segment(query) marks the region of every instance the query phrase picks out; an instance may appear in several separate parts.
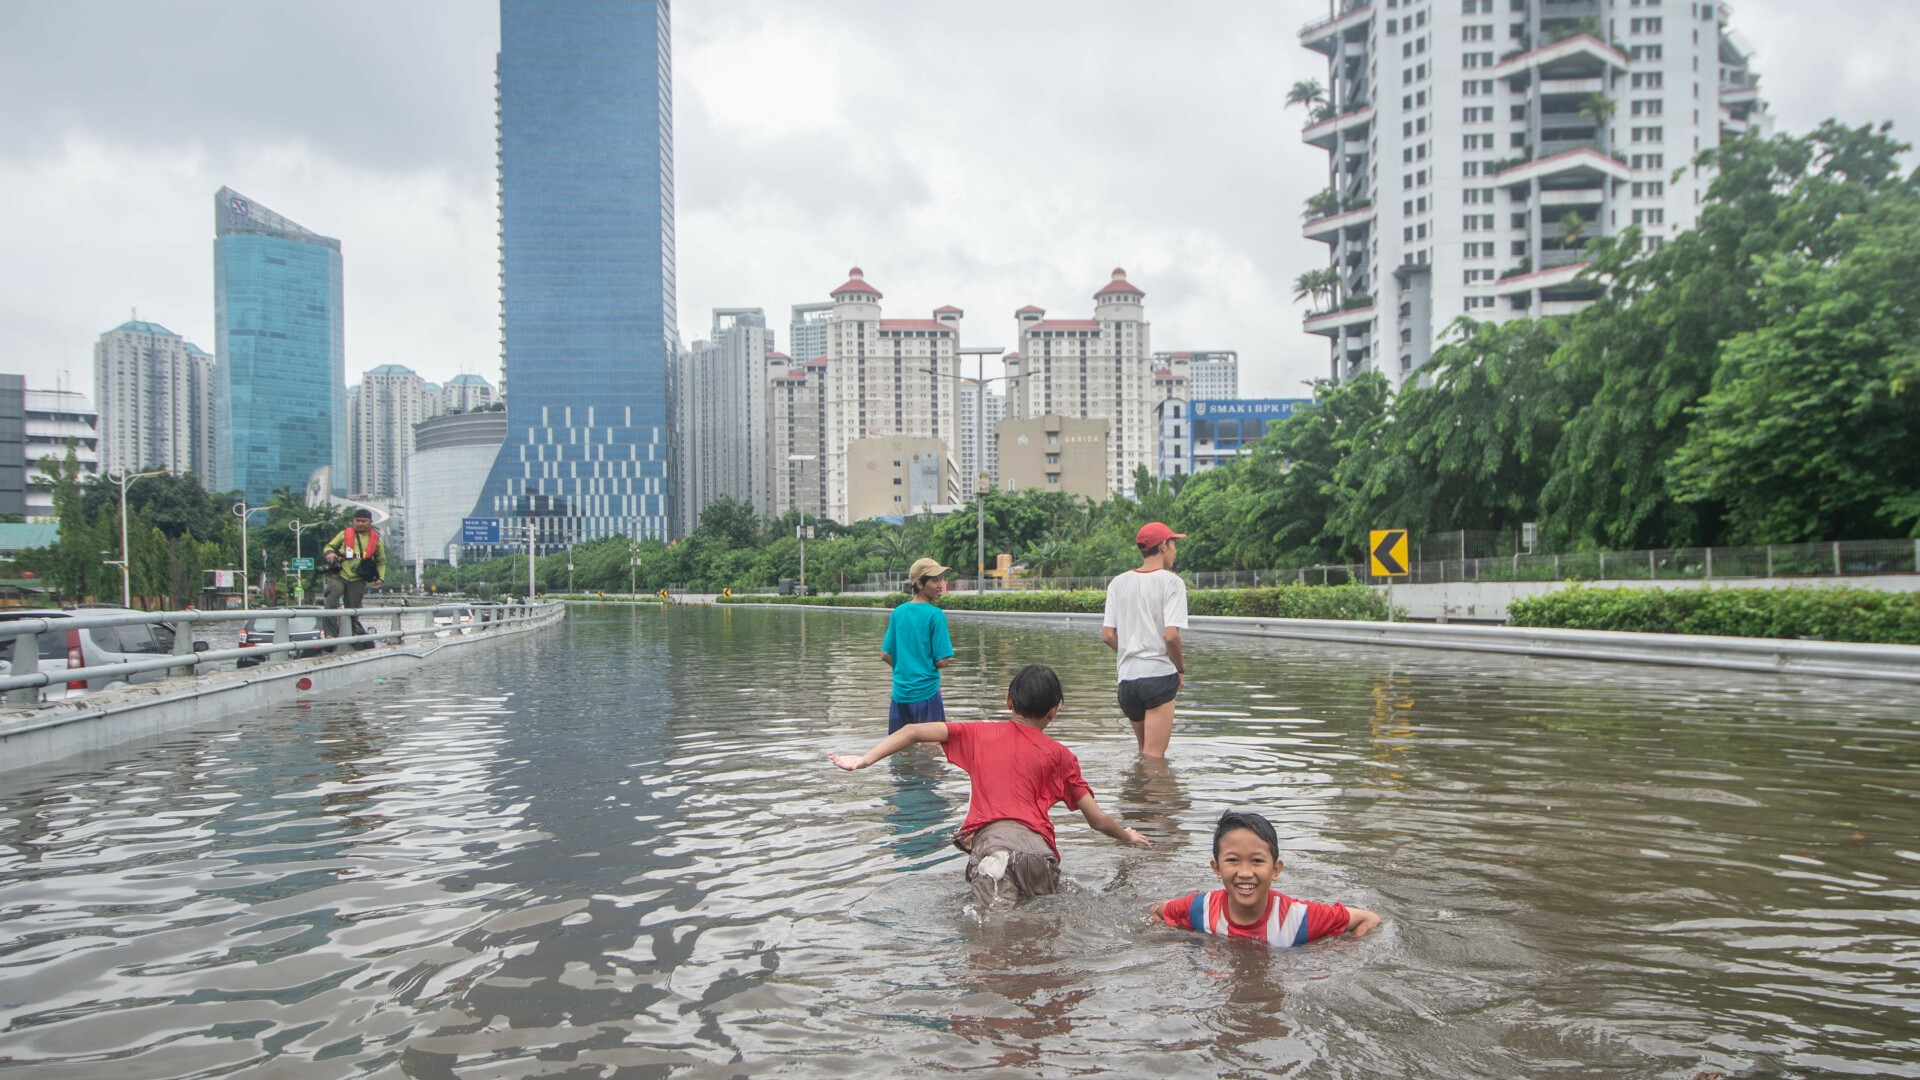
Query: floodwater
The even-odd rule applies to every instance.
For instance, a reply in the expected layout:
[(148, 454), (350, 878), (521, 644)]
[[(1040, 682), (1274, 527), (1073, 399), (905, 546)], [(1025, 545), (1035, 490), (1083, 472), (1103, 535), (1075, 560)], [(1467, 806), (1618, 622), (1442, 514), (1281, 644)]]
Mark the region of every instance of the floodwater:
[[(946, 696), (953, 719), (978, 717), (1021, 663), (1043, 661), (1062, 670), (1069, 701), (1052, 732), (1077, 752), (1101, 804), (1156, 841), (1140, 854), (1059, 816), (1068, 891), (984, 919), (971, 910), (949, 834), (965, 813), (966, 778), (925, 748), (853, 775), (831, 768), (823, 751), (862, 749), (885, 730), (886, 672), (877, 657), (878, 615), (625, 606), (576, 609), (559, 630), (482, 649), (438, 669), (63, 763), (35, 776), (0, 775), (0, 1063), (42, 1078), (267, 1077), (1465, 1077), (1920, 1076), (1920, 722), (1911, 689), (1879, 684), (1195, 636), (1169, 767), (1143, 768), (1111, 699), (1111, 656), (1081, 628), (955, 618)], [(1368, 906), (1386, 919), (1379, 933), (1274, 953), (1150, 925), (1146, 906), (1208, 886), (1210, 822), (1228, 806), (1260, 807), (1279, 825), (1289, 894)]]

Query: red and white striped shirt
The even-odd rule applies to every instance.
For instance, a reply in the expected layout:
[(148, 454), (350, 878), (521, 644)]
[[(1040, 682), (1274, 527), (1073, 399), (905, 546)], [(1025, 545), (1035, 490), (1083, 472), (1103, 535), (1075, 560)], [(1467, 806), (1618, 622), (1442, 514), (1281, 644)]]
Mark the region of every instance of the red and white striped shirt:
[(1271, 890), (1265, 914), (1251, 926), (1234, 923), (1229, 916), (1226, 889), (1198, 893), (1167, 902), (1163, 910), (1163, 920), (1168, 927), (1200, 931), (1233, 938), (1244, 938), (1262, 941), (1275, 948), (1287, 948), (1346, 931), (1350, 920), (1349, 912), (1343, 905), (1298, 900)]

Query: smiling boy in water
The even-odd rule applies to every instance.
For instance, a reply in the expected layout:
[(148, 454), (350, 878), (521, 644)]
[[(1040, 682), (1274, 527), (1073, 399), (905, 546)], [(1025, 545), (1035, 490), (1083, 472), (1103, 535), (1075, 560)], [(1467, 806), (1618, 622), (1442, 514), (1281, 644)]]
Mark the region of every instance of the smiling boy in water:
[(1154, 904), (1150, 914), (1171, 927), (1262, 941), (1274, 948), (1286, 948), (1344, 932), (1361, 938), (1379, 925), (1381, 917), (1365, 909), (1297, 900), (1271, 888), (1283, 864), (1278, 856), (1277, 833), (1264, 816), (1248, 811), (1227, 811), (1216, 824), (1211, 865), (1224, 888)]
[(957, 723), (935, 722), (909, 724), (888, 735), (862, 756), (829, 753), (832, 763), (849, 771), (865, 768), (917, 742), (944, 743), (947, 759), (970, 774), (971, 792), (968, 812), (955, 843), (970, 854), (966, 872), (975, 900), (982, 908), (1005, 909), (1020, 895), (1040, 895), (1058, 892), (1059, 855), (1049, 811), (1056, 801), (1080, 811), (1093, 829), (1142, 849), (1152, 844), (1133, 828), (1123, 828), (1099, 807), (1072, 752), (1043, 732), (1059, 711), (1064, 696), (1057, 674), (1044, 665), (1028, 665), (1013, 678), (1005, 702), (1015, 718), (1010, 721)]

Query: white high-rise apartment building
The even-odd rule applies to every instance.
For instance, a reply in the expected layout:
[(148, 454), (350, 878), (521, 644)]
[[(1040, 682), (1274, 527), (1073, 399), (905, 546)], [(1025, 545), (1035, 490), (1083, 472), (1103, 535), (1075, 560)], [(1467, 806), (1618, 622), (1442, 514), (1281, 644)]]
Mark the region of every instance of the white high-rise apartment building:
[(854, 440), (887, 437), (943, 439), (951, 456), (956, 441), (961, 310), (950, 306), (937, 309), (932, 319), (883, 319), (879, 291), (866, 282), (858, 266), (849, 271), (849, 280), (832, 292), (833, 309), (829, 328), (824, 393), (826, 514), (835, 521), (848, 521), (850, 484), (864, 484), (868, 478), (849, 476), (848, 444)]
[(497, 403), (500, 399), (495, 393), (493, 387), (483, 377), (473, 374), (461, 374), (455, 376), (440, 388), (439, 414), (469, 413)]
[(1329, 57), (1328, 99), (1303, 132), (1305, 142), (1329, 151), (1329, 192), (1303, 234), (1329, 246), (1329, 265), (1340, 280), (1303, 327), (1330, 340), (1333, 381), (1378, 369), (1397, 385), (1425, 363), (1455, 316), (1497, 319), (1568, 314), (1590, 303), (1596, 291), (1581, 280), (1583, 242), (1637, 225), (1654, 245), (1694, 225), (1710, 177), (1689, 163), (1698, 152), (1718, 145), (1722, 130), (1771, 129), (1744, 47), (1727, 29), (1727, 6), (1695, 0), (1340, 0), (1340, 13), (1302, 29), (1301, 44)]
[(769, 392), (770, 433), (768, 463), (773, 489), (771, 512), (776, 517), (797, 509), (808, 518), (821, 516), (826, 505), (825, 465), (826, 459), (825, 385), (828, 362), (824, 357), (798, 364), (778, 352), (769, 358), (772, 367)]
[(53, 500), (54, 477), (40, 468), (41, 462), (48, 458), (63, 462), (71, 445), (83, 477), (97, 474), (100, 468), (98, 449), (98, 415), (86, 396), (75, 391), (26, 389), (24, 395), (25, 516), (29, 522), (57, 522)]
[(1155, 367), (1172, 369), (1177, 362), (1185, 364), (1188, 371), (1188, 396), (1193, 400), (1220, 400), (1239, 398), (1238, 367), (1237, 351), (1229, 350), (1164, 352), (1155, 354)]
[(135, 318), (103, 334), (94, 348), (94, 383), (99, 402), (100, 468), (138, 470), (157, 466), (176, 473), (193, 472), (211, 486), (214, 437), (214, 357), (163, 326)]
[[(963, 379), (961, 383), (958, 405), (959, 411), (957, 435), (959, 445), (957, 457), (961, 474), (961, 491), (964, 498), (972, 499), (976, 492), (976, 476), (982, 472), (987, 474), (989, 486), (998, 486), (998, 446), (994, 435), (996, 423), (1006, 418), (1006, 399), (1004, 394), (988, 389), (982, 398), (980, 383), (972, 379)], [(978, 456), (982, 400), (984, 404), (985, 460), (981, 461)]]
[(789, 349), (792, 359), (801, 364), (827, 355), (828, 329), (831, 322), (834, 305), (830, 301), (792, 305), (789, 338)]
[(770, 334), (761, 308), (714, 308), (710, 339), (696, 341), (684, 355), (676, 387), (680, 445), (681, 534), (691, 534), (704, 507), (723, 496), (752, 504), (758, 513), (767, 514), (773, 502), (768, 471), (769, 420), (768, 411)]
[(1156, 391), (1155, 362), (1150, 346), (1150, 325), (1144, 318), (1143, 291), (1128, 282), (1123, 269), (1114, 269), (1110, 281), (1094, 295), (1095, 306), (1092, 319), (1047, 319), (1044, 309), (1030, 305), (1015, 312), (1019, 336), (1017, 354), (1008, 358), (1008, 419), (1020, 420), (1051, 414), (1072, 418), (1109, 420), (1107, 492), (1131, 495), (1133, 470), (1141, 464), (1158, 471), (1155, 410), (1165, 388)]
[(384, 364), (365, 371), (360, 385), (348, 393), (352, 474), (347, 485), (352, 493), (380, 500), (405, 503), (406, 464), (415, 447), (414, 425), (440, 414), (441, 397), (417, 373), (399, 364)]

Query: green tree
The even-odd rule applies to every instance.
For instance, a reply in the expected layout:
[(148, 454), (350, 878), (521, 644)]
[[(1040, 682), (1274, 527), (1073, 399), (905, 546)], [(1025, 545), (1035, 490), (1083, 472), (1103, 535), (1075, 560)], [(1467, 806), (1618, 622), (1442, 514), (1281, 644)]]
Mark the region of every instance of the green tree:
[(1764, 324), (1728, 339), (1710, 391), (1691, 415), (1696, 419), (1673, 461), (1671, 488), (1685, 502), (1713, 501), (1726, 506), (1728, 539), (1738, 542), (1770, 542), (1920, 535), (1920, 197), (1875, 197), (1867, 211), (1838, 221), (1831, 236), (1844, 251), (1836, 257), (1820, 260), (1796, 248), (1769, 260), (1756, 296)]
[(1295, 82), (1290, 89), (1286, 98), (1286, 106), (1300, 105), (1310, 110), (1327, 102), (1326, 90), (1317, 79), (1308, 79)]

